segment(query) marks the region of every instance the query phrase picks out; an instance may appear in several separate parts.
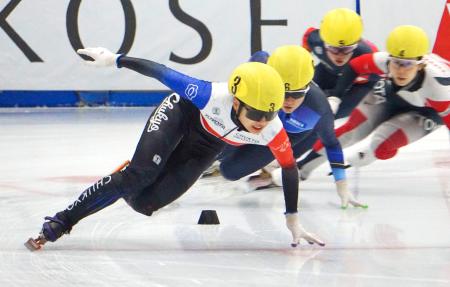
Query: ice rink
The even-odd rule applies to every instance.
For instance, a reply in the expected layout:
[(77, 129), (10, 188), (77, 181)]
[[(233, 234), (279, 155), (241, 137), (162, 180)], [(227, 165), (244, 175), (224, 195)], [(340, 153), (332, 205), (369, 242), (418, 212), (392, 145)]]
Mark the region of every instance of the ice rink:
[[(324, 247), (304, 245), (296, 248), (290, 248), (291, 237), (283, 219), (284, 203), (281, 190), (276, 188), (260, 191), (249, 191), (245, 181), (227, 182), (219, 178), (200, 179), (182, 198), (150, 217), (136, 213), (121, 200), (110, 207), (81, 221), (70, 234), (34, 253), (27, 250), (23, 244), (29, 237), (38, 235), (45, 216), (53, 215), (73, 202), (84, 189), (131, 157), (151, 108), (91, 108), (87, 109), (0, 109), (0, 160), (0, 210), (1, 218), (0, 241), (0, 286), (208, 286), (427, 286), (450, 286), (450, 152), (449, 137), (444, 127), (401, 151), (396, 158), (348, 172), (351, 188), (370, 208), (341, 210), (332, 179), (327, 176), (328, 166), (322, 166), (308, 181), (300, 183), (300, 200), (301, 220), (305, 228), (317, 234), (328, 244)], [(221, 224), (214, 226), (196, 225), (200, 214), (205, 209), (217, 210)]]

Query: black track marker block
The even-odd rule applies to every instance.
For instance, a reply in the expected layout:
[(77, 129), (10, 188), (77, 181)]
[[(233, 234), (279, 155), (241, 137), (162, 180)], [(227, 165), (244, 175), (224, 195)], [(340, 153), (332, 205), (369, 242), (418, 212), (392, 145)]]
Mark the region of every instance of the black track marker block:
[(215, 210), (203, 210), (198, 221), (198, 224), (212, 225), (213, 224), (220, 224), (217, 213)]

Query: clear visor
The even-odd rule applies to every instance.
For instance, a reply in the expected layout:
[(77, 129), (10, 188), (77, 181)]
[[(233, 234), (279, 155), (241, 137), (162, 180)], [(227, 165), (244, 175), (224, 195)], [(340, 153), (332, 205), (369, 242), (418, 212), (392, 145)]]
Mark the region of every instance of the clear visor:
[(410, 67), (424, 63), (424, 61), (422, 58), (421, 60), (415, 59), (406, 59), (398, 58), (390, 56), (389, 59), (389, 61), (393, 64), (398, 67), (402, 67), (406, 68)]
[(329, 52), (333, 54), (342, 54), (347, 55), (351, 53), (357, 48), (358, 44), (352, 44), (354, 45), (335, 47), (337, 46), (331, 46), (327, 44), (325, 44), (325, 49)]

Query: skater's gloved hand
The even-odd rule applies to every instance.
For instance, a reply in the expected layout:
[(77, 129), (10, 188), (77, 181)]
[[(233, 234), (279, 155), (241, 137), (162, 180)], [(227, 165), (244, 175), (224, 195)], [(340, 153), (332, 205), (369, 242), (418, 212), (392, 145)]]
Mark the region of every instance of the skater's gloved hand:
[(315, 243), (321, 246), (323, 246), (326, 244), (324, 242), (320, 240), (317, 236), (310, 233), (305, 230), (300, 223), (298, 214), (297, 212), (295, 213), (289, 213), (285, 214), (286, 220), (286, 224), (287, 228), (291, 231), (293, 239), (292, 243), (291, 244), (292, 247), (296, 247), (300, 243), (300, 239), (302, 239), (306, 240), (309, 244), (313, 244)]
[(341, 99), (337, 97), (331, 96), (327, 98), (330, 105), (331, 109), (334, 115), (337, 112), (341, 102)]
[(86, 64), (94, 66), (101, 67), (112, 66), (116, 64), (116, 62), (117, 58), (122, 55), (120, 54), (115, 54), (108, 50), (108, 49), (101, 47), (95, 47), (97, 48), (92, 48), (78, 49), (77, 52), (78, 54), (85, 55), (90, 57), (94, 60), (92, 61), (86, 61), (85, 60)]
[(347, 181), (344, 179), (336, 182), (336, 184), (337, 192), (341, 200), (341, 208), (345, 210), (348, 206), (349, 203), (355, 207), (357, 207), (368, 208), (368, 205), (359, 202), (355, 199), (353, 195), (348, 189)]

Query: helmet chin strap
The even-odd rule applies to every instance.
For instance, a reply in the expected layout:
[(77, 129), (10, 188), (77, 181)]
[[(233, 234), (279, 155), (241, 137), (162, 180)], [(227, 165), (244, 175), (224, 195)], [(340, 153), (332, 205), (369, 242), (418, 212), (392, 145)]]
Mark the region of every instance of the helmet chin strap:
[(238, 127), (238, 131), (244, 131), (248, 132), (248, 131), (238, 119), (242, 111), (243, 106), (244, 105), (240, 104), (236, 112), (234, 108), (231, 109), (231, 118), (234, 124)]

